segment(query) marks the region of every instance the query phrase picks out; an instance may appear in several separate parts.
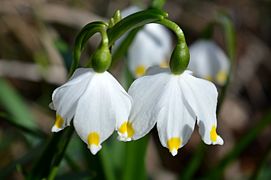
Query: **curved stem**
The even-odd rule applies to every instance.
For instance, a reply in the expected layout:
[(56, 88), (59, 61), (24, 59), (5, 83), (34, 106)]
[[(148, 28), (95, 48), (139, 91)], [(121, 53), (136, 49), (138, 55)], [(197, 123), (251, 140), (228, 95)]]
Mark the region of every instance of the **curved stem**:
[(230, 67), (227, 79), (225, 84), (222, 88), (219, 96), (217, 110), (219, 111), (222, 104), (226, 95), (227, 90), (229, 86), (230, 81), (232, 78), (232, 72), (234, 71), (234, 67), (235, 55), (236, 57), (235, 51), (236, 47), (235, 46), (236, 42), (235, 33), (235, 29), (233, 24), (230, 18), (227, 16), (223, 14), (217, 18), (217, 23), (223, 28), (224, 32), (224, 37), (226, 42), (227, 52), (228, 55), (230, 60)]
[(79, 63), (80, 58), (83, 48), (84, 50), (85, 45), (89, 38), (95, 34), (95, 33), (99, 32), (102, 34), (106, 31), (107, 25), (106, 23), (99, 21), (95, 22), (92, 22), (88, 24), (80, 31), (76, 37), (73, 52), (73, 60), (69, 73), (69, 77), (70, 77), (77, 67)]
[(157, 23), (163, 25), (173, 31), (177, 37), (178, 40), (177, 43), (178, 44), (186, 43), (184, 34), (181, 28), (174, 22), (173, 22), (168, 19), (164, 18), (164, 19), (159, 20), (161, 21), (157, 21)]
[(112, 46), (116, 40), (122, 36), (122, 35), (128, 31), (144, 25), (150, 23), (157, 23), (157, 21), (161, 20), (168, 16), (168, 14), (163, 11), (156, 9), (149, 9), (147, 10), (138, 12), (133, 14), (126, 17), (120, 21), (107, 31), (109, 42), (109, 46)]

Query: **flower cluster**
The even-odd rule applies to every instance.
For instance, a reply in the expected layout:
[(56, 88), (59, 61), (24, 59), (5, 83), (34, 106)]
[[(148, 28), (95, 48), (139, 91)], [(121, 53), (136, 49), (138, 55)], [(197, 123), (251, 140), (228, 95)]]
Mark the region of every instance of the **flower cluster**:
[[(191, 53), (192, 59), (189, 64), (190, 54), (182, 30), (174, 22), (158, 17), (159, 22), (174, 31), (178, 38), (178, 41), (171, 55), (168, 68), (168, 62), (163, 59), (170, 50), (170, 38), (166, 36), (166, 31), (160, 26), (153, 24), (144, 27), (142, 31), (138, 33), (134, 42), (128, 52), (128, 64), (135, 77), (140, 77), (133, 82), (127, 93), (115, 78), (107, 71), (111, 63), (111, 49), (113, 38), (106, 33), (116, 33), (107, 24), (98, 22), (86, 25), (81, 32), (76, 40), (76, 44), (75, 59), (75, 63), (80, 57), (81, 46), (85, 41), (89, 35), (95, 31), (90, 30), (91, 33), (87, 33), (87, 29), (92, 27), (100, 33), (102, 37), (102, 41), (98, 48), (91, 56), (91, 64), (92, 68), (80, 68), (76, 70), (68, 82), (53, 91), (52, 98), (51, 108), (56, 111), (56, 121), (51, 131), (57, 132), (70, 125), (72, 120), (76, 131), (79, 136), (88, 146), (92, 154), (96, 154), (101, 148), (101, 144), (116, 130), (119, 136), (118, 139), (122, 141), (127, 141), (136, 140), (144, 136), (157, 124), (160, 142), (165, 147), (169, 149), (170, 153), (174, 156), (178, 153), (178, 149), (182, 147), (188, 142), (196, 124), (199, 126), (199, 133), (206, 144), (223, 144), (223, 139), (216, 133), (217, 125), (216, 109), (218, 94), (216, 87), (212, 82), (192, 76), (192, 71), (187, 70), (188, 64), (190, 69), (195, 68), (196, 75), (200, 77), (209, 75), (218, 77), (215, 79), (219, 82), (225, 81), (224, 75), (220, 75), (222, 71), (227, 71), (227, 68), (213, 72), (207, 71), (204, 65), (206, 60), (201, 60), (201, 64), (203, 71), (197, 70), (197, 65), (193, 65), (201, 58), (194, 55), (201, 51), (203, 57), (211, 59), (220, 58), (224, 56), (215, 45), (209, 42), (204, 42), (191, 46)], [(133, 16), (127, 17), (126, 22), (130, 19), (142, 19), (148, 14), (152, 19), (157, 10), (150, 10), (149, 14), (147, 12), (137, 13)], [(111, 20), (112, 25), (120, 20), (117, 13)], [(126, 29), (119, 27), (126, 24), (121, 22), (117, 29)], [(216, 54), (209, 53), (217, 50)], [(166, 64), (167, 67), (160, 68)], [(161, 65), (153, 67), (155, 65)]]
[(69, 81), (54, 91), (52, 97), (52, 108), (57, 112), (55, 124), (52, 129), (53, 132), (57, 132), (70, 125), (72, 118), (75, 129), (79, 136), (88, 146), (91, 152), (95, 155), (101, 148), (101, 143), (107, 139), (112, 134), (114, 130), (118, 130), (119, 139), (123, 141), (127, 141), (139, 139), (148, 133), (154, 126), (157, 122), (157, 127), (161, 144), (169, 149), (172, 155), (176, 155), (178, 149), (185, 145), (188, 141), (193, 131), (195, 124), (199, 125), (199, 132), (203, 140), (207, 144), (223, 144), (222, 138), (216, 133), (217, 123), (216, 115), (217, 93), (216, 87), (210, 82), (199, 78), (193, 77), (191, 71), (185, 71), (179, 75), (172, 74), (168, 69), (151, 69), (149, 74), (138, 79), (132, 84), (127, 94), (123, 88), (111, 74), (107, 72), (99, 73), (90, 68), (78, 68)]

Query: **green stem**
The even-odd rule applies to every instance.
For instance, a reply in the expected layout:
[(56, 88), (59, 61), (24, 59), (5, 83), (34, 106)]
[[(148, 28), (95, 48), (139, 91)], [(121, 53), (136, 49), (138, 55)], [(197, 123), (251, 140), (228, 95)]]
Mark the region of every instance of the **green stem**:
[(103, 171), (104, 169), (106, 179), (109, 180), (115, 180), (115, 176), (113, 170), (114, 168), (112, 166), (112, 162), (110, 160), (110, 156), (109, 156), (110, 154), (108, 148), (109, 147), (105, 144), (104, 144), (100, 154), (99, 154), (102, 161)]
[(75, 43), (73, 51), (73, 60), (69, 73), (69, 78), (78, 66), (81, 54), (83, 49), (84, 49), (85, 45), (89, 38), (95, 34), (95, 33), (100, 32), (102, 35), (105, 31), (107, 27), (107, 24), (103, 22), (98, 21), (96, 22), (92, 22), (83, 27), (83, 29), (79, 32), (77, 36), (76, 35)]
[(185, 38), (184, 34), (182, 30), (177, 24), (173, 22), (168, 19), (164, 18), (165, 19), (162, 19), (156, 23), (163, 25), (173, 31), (177, 37), (177, 44), (184, 44), (182, 43), (186, 44)]
[(166, 1), (167, 0), (153, 0), (151, 4), (151, 7), (159, 9), (162, 9)]
[(144, 25), (150, 23), (155, 23), (158, 21), (163, 19), (168, 16), (168, 14), (160, 10), (156, 9), (149, 9), (147, 10), (138, 12), (128, 16), (123, 19), (117, 23), (112, 28), (108, 29), (109, 46), (112, 46), (117, 39), (119, 38), (128, 31)]
[(227, 54), (230, 60), (230, 67), (227, 79), (225, 84), (222, 88), (219, 96), (218, 101), (217, 109), (220, 109), (226, 95), (226, 93), (230, 83), (231, 78), (232, 79), (235, 63), (235, 56), (236, 56), (235, 52), (236, 46), (236, 42), (235, 29), (233, 24), (230, 18), (227, 16), (223, 14), (221, 14), (217, 19), (217, 23), (221, 26), (224, 32), (224, 36), (226, 43), (227, 50)]
[(60, 162), (63, 157), (67, 146), (74, 131), (72, 126), (62, 131), (57, 133), (54, 133), (52, 137), (49, 140), (47, 145), (46, 146), (37, 162), (34, 165), (30, 175), (26, 178), (33, 180), (37, 179), (37, 180), (48, 177), (48, 176), (53, 177)]

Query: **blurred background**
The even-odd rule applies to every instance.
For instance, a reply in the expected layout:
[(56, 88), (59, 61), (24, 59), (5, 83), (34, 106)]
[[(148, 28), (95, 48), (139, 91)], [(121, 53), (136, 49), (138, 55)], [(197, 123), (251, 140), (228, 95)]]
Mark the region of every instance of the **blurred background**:
[[(182, 27), (189, 45), (200, 38), (204, 30), (219, 12), (226, 12), (231, 19), (236, 31), (236, 56), (230, 81), (225, 98), (218, 113), (218, 131), (225, 140), (224, 146), (207, 146), (202, 143), (196, 129), (187, 145), (181, 149), (176, 157), (172, 157), (166, 148), (161, 147), (155, 128), (148, 137), (138, 141), (125, 144), (116, 140), (116, 134), (105, 143), (102, 152), (94, 157), (75, 133), (74, 134), (56, 174), (56, 179), (169, 179), (271, 179), (271, 64), (270, 60), (271, 32), (271, 0), (203, 0), (170, 0), (165, 3), (163, 9), (169, 13), (169, 18)], [(49, 109), (48, 105), (51, 101), (51, 95), (54, 89), (64, 83), (67, 79), (67, 73), (72, 61), (72, 52), (74, 40), (80, 29), (86, 24), (92, 21), (109, 19), (117, 9), (124, 9), (129, 6), (136, 5), (146, 8), (150, 5), (152, 1), (139, 0), (129, 1), (115, 0), (111, 1), (79, 0), (0, 0), (0, 179), (24, 179), (32, 170), (49, 138), (52, 136), (51, 129), (55, 119), (55, 112)], [(125, 63), (121, 57), (110, 70), (122, 83), (127, 84), (124, 79)], [(226, 46), (223, 30), (215, 27), (212, 38), (220, 47), (226, 51)], [(96, 37), (89, 41), (88, 47), (82, 58), (82, 65), (86, 61), (99, 42)]]

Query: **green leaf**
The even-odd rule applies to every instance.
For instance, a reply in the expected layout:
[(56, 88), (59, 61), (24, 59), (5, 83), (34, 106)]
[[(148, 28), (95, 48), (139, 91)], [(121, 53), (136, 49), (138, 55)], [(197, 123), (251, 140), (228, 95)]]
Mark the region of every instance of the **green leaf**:
[(132, 31), (128, 33), (128, 34), (120, 44), (119, 46), (113, 54), (112, 57), (112, 64), (111, 68), (112, 67), (116, 64), (117, 60), (124, 56), (128, 50), (128, 49), (136, 36), (136, 35), (142, 27), (139, 27), (132, 30)]
[(232, 162), (249, 146), (265, 128), (269, 126), (271, 122), (271, 111), (270, 111), (252, 128), (242, 137), (229, 153), (225, 155), (221, 161), (212, 169), (208, 172), (206, 177), (208, 178), (215, 179), (221, 179), (221, 176), (225, 168)]
[(37, 128), (37, 124), (35, 123), (34, 119), (31, 114), (27, 107), (27, 104), (25, 104), (23, 99), (9, 83), (2, 78), (0, 78), (0, 103), (9, 114), (10, 114), (11, 118), (9, 118), (12, 122), (30, 129), (34, 129)]
[(139, 140), (130, 142), (126, 142), (126, 154), (124, 158), (122, 159), (125, 161), (123, 169), (123, 180), (143, 180), (147, 179), (145, 164), (147, 145), (149, 137), (147, 136), (144, 137)]
[(50, 174), (50, 178), (54, 178), (56, 174), (59, 164), (61, 161), (65, 153), (66, 148), (74, 131), (73, 127), (67, 127), (66, 129), (61, 131), (62, 132), (54, 133), (53, 135), (45, 145), (44, 149), (40, 155), (39, 159), (37, 161), (34, 165), (32, 169), (30, 174), (28, 175), (27, 179), (36, 180), (34, 179), (40, 180), (38, 179), (47, 178)]

